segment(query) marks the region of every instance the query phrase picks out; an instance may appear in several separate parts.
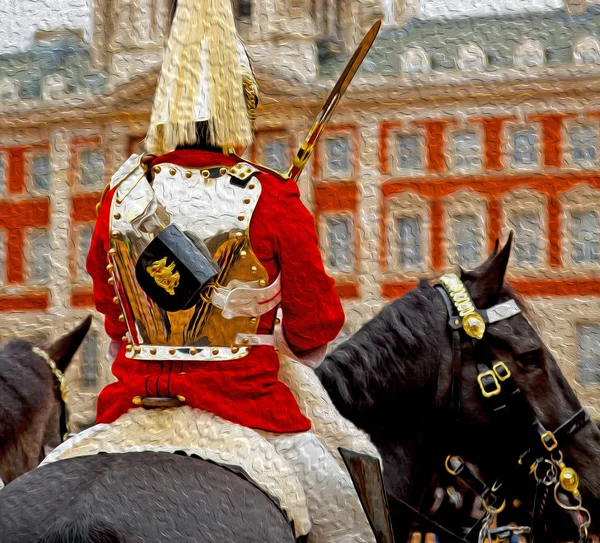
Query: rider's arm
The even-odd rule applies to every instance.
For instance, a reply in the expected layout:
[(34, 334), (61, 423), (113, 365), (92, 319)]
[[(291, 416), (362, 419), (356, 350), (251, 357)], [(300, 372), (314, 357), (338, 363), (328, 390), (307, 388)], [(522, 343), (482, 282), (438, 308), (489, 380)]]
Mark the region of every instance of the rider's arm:
[(281, 270), (282, 304), (283, 317), (282, 324), (286, 342), (292, 351), (301, 362), (314, 367), (320, 363), (326, 352), (327, 344), (337, 336), (343, 325), (345, 317), (339, 297), (335, 291), (333, 279), (326, 274), (317, 240), (314, 218), (301, 201), (299, 191), (295, 183), (288, 181), (278, 200), (277, 215), (274, 219), (275, 249)]
[(93, 297), (97, 311), (105, 315), (105, 330), (113, 341), (121, 342), (126, 330), (126, 325), (118, 320), (121, 313), (120, 306), (113, 301), (116, 294), (114, 286), (109, 284), (110, 275), (107, 269), (108, 261), (108, 251), (110, 247), (110, 214), (111, 204), (116, 188), (107, 193), (102, 202), (93, 234), (86, 264), (86, 268), (93, 280)]

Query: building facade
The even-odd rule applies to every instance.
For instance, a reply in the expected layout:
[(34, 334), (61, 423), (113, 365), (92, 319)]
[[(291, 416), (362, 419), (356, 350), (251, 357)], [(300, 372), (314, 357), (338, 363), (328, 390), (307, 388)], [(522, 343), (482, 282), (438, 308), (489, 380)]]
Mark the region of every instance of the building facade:
[[(239, 0), (235, 2), (240, 31), (252, 56), (262, 93), (254, 143), (247, 157), (285, 171), (354, 46), (376, 18), (387, 21), (358, 75), (335, 114), (299, 183), (305, 203), (314, 212), (325, 265), (343, 300), (348, 319), (339, 340), (351, 334), (389, 302), (413, 288), (419, 277), (435, 277), (460, 266), (468, 270), (484, 260), (497, 237), (504, 240), (511, 229), (516, 233), (508, 280), (524, 299), (544, 339), (587, 408), (600, 420), (600, 100), (600, 8), (585, 2), (568, 2), (565, 8), (541, 12), (448, 19), (425, 19), (418, 0)], [(86, 44), (77, 30), (39, 34), (28, 52), (0, 56), (0, 276), (1, 340), (17, 335), (38, 341), (58, 336), (93, 310), (91, 287), (84, 265), (95, 217), (95, 207), (112, 172), (140, 145), (146, 130), (164, 42), (175, 2), (171, 0), (96, 0), (92, 44)], [(96, 394), (111, 378), (105, 355), (107, 344), (100, 315), (68, 375), (74, 424), (83, 427), (93, 422)]]

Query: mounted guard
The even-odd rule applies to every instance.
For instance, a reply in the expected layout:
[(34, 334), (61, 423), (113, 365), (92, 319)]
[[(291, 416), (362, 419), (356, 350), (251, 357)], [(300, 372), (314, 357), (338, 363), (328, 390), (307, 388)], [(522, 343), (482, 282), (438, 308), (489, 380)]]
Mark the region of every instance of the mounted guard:
[[(253, 140), (252, 124), (258, 103), (258, 89), (251, 62), (237, 33), (229, 0), (179, 0), (157, 88), (150, 126), (145, 142), (147, 154), (131, 156), (114, 175), (101, 203), (86, 267), (92, 277), (96, 308), (105, 315), (105, 328), (112, 340), (114, 382), (106, 387), (98, 398), (97, 426), (79, 438), (79, 444), (94, 441), (107, 453), (115, 450), (106, 444), (124, 435), (134, 446), (184, 450), (210, 459), (215, 445), (188, 428), (200, 421), (221, 426), (217, 433), (258, 440), (275, 450), (280, 462), (292, 467), (288, 489), (300, 481), (299, 502), (272, 491), (294, 522), (297, 534), (315, 542), (374, 542), (373, 534), (337, 448), (342, 447), (374, 456), (378, 453), (365, 435), (338, 414), (313, 372), (344, 323), (344, 313), (332, 280), (324, 271), (313, 218), (302, 202), (295, 181), (308, 158), (305, 146), (287, 177), (239, 157), (234, 150), (245, 149)], [(343, 87), (311, 133), (312, 146), (377, 34), (378, 26), (353, 61)], [(246, 462), (242, 467), (260, 482), (261, 476)], [(154, 424), (168, 435), (157, 444)], [(142, 428), (153, 434), (153, 442), (144, 444)], [(309, 522), (298, 509), (308, 508)]]

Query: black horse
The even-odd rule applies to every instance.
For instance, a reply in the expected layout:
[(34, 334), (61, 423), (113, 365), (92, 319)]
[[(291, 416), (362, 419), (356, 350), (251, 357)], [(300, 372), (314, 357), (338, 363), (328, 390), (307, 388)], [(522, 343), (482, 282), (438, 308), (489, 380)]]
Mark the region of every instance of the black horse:
[[(479, 467), (484, 476), (495, 476), (495, 466), (507, 466), (506, 447), (519, 447), (528, 438), (515, 420), (515, 434), (505, 435), (491, 421), (476, 384), (477, 367), (464, 359), (458, 376), (453, 370), (453, 353), (446, 306), (439, 292), (425, 281), (418, 288), (390, 305), (329, 356), (317, 372), (341, 413), (369, 433), (382, 454), (397, 541), (405, 541), (413, 522), (397, 508), (398, 498), (418, 506), (435, 473), (441, 470), (446, 454), (458, 454)], [(65, 460), (36, 469), (7, 486), (0, 494), (0, 542), (5, 543), (55, 543), (71, 541), (132, 542), (155, 543), (172, 540), (180, 542), (294, 542), (292, 529), (275, 503), (235, 471), (196, 459), (163, 453), (134, 453), (118, 455), (103, 455)], [(579, 404), (556, 364), (523, 314), (489, 326), (481, 345), (471, 354), (505, 360), (529, 405), (548, 428), (554, 429), (579, 409)], [(586, 506), (598, 509), (600, 485), (599, 431), (589, 423), (562, 445), (568, 462), (579, 471)], [(462, 276), (478, 308), (485, 308), (512, 296), (503, 283), (511, 243), (476, 270)], [(459, 387), (459, 403), (452, 401), (451, 388)], [(559, 540), (563, 537), (557, 529), (546, 540)], [(458, 416), (460, 425), (448, 424)]]
[[(22, 340), (12, 340), (0, 352), (0, 479), (6, 484), (36, 467), (49, 451), (61, 443), (61, 421), (66, 416), (65, 407), (62, 401), (59, 382), (46, 361), (32, 350), (34, 346), (30, 343)], [(81, 324), (68, 334), (46, 347), (45, 351), (56, 364), (59, 371), (64, 373), (88, 331), (91, 323), (91, 317), (87, 317)]]
[[(489, 325), (482, 340), (475, 343), (464, 335), (460, 345), (462, 360), (457, 373), (447, 306), (441, 294), (430, 282), (422, 281), (418, 288), (392, 303), (325, 359), (316, 372), (340, 413), (368, 433), (382, 455), (396, 539), (405, 542), (413, 521), (400, 501), (419, 508), (434, 475), (443, 470), (447, 455), (459, 455), (479, 468), (485, 480), (492, 482), (500, 476), (512, 481), (511, 497), (529, 505), (532, 477), (528, 477), (528, 465), (523, 468), (512, 462), (537, 439), (527, 409), (511, 419), (508, 426), (498, 427), (482, 395), (477, 380), (479, 362), (505, 361), (528, 407), (546, 428), (554, 430), (580, 410), (580, 404), (557, 364), (526, 317), (525, 312)], [(580, 478), (584, 504), (597, 522), (600, 512), (600, 433), (595, 424), (588, 423), (561, 444), (566, 463), (576, 469)], [(488, 260), (474, 271), (460, 275), (477, 308), (484, 309), (516, 297), (504, 281), (513, 236), (499, 253), (497, 244)], [(545, 522), (548, 541), (569, 541), (578, 538), (565, 514), (547, 511)], [(453, 388), (459, 392), (453, 397)]]

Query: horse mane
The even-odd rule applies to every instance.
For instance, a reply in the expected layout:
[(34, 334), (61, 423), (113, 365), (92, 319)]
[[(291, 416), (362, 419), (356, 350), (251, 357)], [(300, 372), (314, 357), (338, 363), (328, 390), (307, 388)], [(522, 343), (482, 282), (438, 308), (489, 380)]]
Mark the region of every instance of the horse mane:
[[(347, 340), (332, 351), (317, 370), (317, 374), (341, 414), (372, 435), (397, 420), (399, 401), (410, 404), (421, 396), (420, 404), (423, 400), (423, 388), (434, 384), (439, 366), (439, 348), (430, 335), (433, 324), (445, 315), (441, 298), (427, 280), (422, 280), (417, 288), (391, 303)], [(403, 398), (398, 398), (397, 390), (404, 391)], [(440, 311), (435, 310), (436, 304)]]
[(0, 350), (0, 454), (18, 436), (24, 432), (31, 421), (31, 415), (44, 407), (52, 377), (49, 371), (43, 373), (43, 368), (38, 357), (34, 356), (32, 352), (32, 344), (23, 340), (13, 340)]

